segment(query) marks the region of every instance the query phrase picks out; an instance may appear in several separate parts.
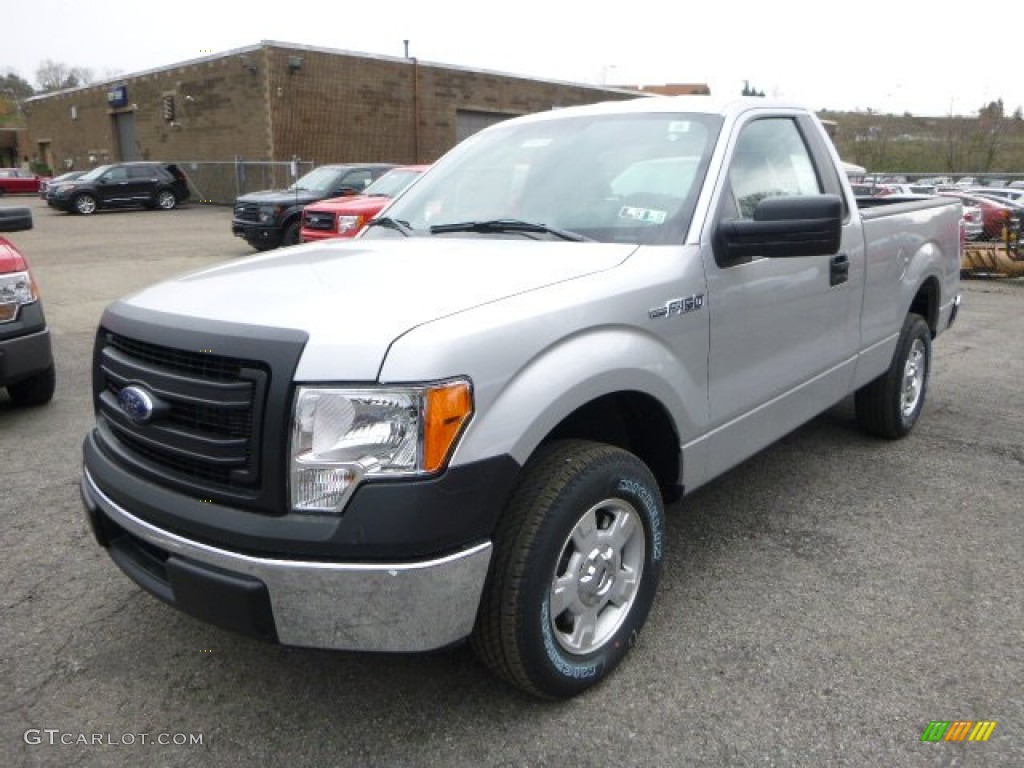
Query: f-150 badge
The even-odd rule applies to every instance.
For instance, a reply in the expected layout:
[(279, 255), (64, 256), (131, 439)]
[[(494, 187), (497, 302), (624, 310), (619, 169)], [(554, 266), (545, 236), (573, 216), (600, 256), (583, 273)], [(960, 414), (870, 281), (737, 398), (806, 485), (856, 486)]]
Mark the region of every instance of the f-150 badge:
[(657, 319), (680, 315), (701, 309), (703, 308), (705, 298), (703, 294), (698, 294), (687, 297), (672, 299), (663, 305), (649, 310), (649, 318), (653, 319)]

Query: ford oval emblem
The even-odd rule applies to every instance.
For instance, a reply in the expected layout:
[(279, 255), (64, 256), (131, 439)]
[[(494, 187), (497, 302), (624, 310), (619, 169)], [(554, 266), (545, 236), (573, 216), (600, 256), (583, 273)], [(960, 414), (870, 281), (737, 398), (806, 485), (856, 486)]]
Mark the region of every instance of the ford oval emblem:
[(123, 413), (132, 421), (139, 424), (144, 424), (151, 420), (156, 409), (153, 398), (148, 391), (138, 385), (130, 385), (123, 388), (118, 395), (118, 402)]

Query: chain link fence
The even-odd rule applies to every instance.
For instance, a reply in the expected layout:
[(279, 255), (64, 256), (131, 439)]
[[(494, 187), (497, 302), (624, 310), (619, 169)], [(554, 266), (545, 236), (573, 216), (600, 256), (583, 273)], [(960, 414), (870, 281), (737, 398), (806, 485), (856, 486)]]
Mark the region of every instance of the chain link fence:
[(194, 202), (225, 205), (232, 205), (238, 196), (251, 192), (270, 189), (284, 189), (291, 185), (294, 181), (314, 168), (313, 161), (274, 162), (249, 161), (239, 160), (226, 162), (175, 160), (188, 177)]

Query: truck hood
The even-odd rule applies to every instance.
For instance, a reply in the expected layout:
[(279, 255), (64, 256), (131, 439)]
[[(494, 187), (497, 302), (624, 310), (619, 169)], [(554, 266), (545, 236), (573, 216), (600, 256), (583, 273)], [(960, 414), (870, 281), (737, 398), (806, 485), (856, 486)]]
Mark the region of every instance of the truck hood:
[(132, 306), (186, 317), (305, 331), (309, 337), (295, 378), (304, 380), (303, 370), (337, 370), (337, 379), (374, 381), (390, 344), (407, 331), (428, 322), (507, 297), (612, 268), (627, 258), (637, 247), (631, 245), (481, 238), (472, 236), (323, 242), (291, 247), (263, 256), (256, 256), (155, 285), (124, 300)]
[(324, 198), (322, 193), (310, 190), (289, 191), (285, 190), (265, 190), (245, 194), (236, 198), (236, 204), (243, 203), (253, 203), (265, 205), (282, 205), (305, 204), (318, 201)]
[(371, 215), (376, 213), (392, 200), (392, 197), (376, 195), (372, 196), (362, 195), (333, 198), (320, 201), (307, 207), (309, 212), (330, 212), (340, 215)]

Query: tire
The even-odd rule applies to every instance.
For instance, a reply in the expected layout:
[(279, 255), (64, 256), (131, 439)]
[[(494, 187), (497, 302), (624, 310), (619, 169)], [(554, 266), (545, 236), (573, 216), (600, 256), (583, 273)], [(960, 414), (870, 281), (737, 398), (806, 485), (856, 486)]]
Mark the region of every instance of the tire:
[(173, 210), (177, 205), (177, 199), (172, 191), (168, 190), (161, 190), (157, 192), (155, 200), (156, 207), (161, 210)]
[(92, 195), (83, 193), (76, 196), (72, 201), (72, 205), (75, 212), (82, 215), (90, 215), (94, 213), (98, 207), (96, 199)]
[(51, 364), (48, 368), (28, 378), (13, 384), (9, 384), (6, 388), (12, 401), (16, 406), (38, 406), (49, 402), (52, 398), (55, 391), (56, 378), (54, 365)]
[(498, 677), (535, 696), (553, 699), (568, 698), (591, 688), (612, 672), (634, 645), (654, 598), (661, 569), (664, 513), (656, 481), (644, 463), (630, 453), (608, 445), (574, 440), (555, 442), (541, 448), (527, 464), (496, 531), (494, 555), (471, 640), (475, 653)]
[(856, 416), (859, 424), (867, 433), (889, 439), (899, 439), (909, 434), (918, 420), (924, 405), (931, 366), (931, 332), (925, 320), (917, 314), (908, 314), (905, 319), (889, 370), (857, 391), (855, 398)]
[(284, 229), (280, 245), (283, 246), (289, 246), (299, 244), (300, 240), (300, 226), (301, 222), (297, 219), (289, 223)]

